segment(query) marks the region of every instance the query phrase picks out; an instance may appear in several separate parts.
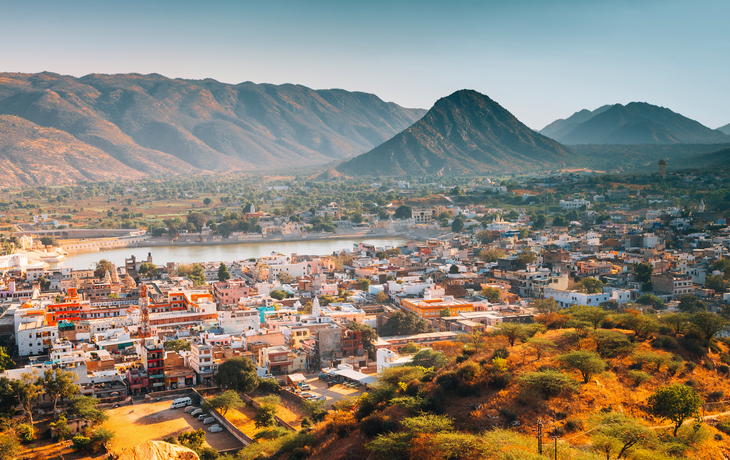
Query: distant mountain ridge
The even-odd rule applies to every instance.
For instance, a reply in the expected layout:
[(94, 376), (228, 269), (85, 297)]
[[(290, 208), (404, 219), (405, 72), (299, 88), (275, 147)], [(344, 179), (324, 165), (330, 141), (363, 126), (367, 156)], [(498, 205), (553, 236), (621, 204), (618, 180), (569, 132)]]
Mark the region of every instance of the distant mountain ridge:
[(717, 128), (717, 130), (729, 135), (730, 135), (730, 124), (728, 124), (721, 127)]
[[(632, 102), (626, 105), (618, 104), (602, 107), (593, 112), (581, 111), (566, 120), (556, 120), (540, 132), (566, 145), (585, 144), (682, 144), (723, 143), (730, 142), (730, 136), (718, 130), (714, 130), (668, 109), (643, 102)], [(567, 121), (580, 114), (571, 124)]]
[(345, 174), (358, 175), (364, 174), (371, 175), (432, 174), (447, 175), (488, 172), (511, 172), (558, 168), (573, 160), (575, 155), (571, 150), (527, 127), (509, 112), (487, 96), (472, 90), (461, 90), (437, 101), (424, 117), (407, 129), (374, 149), (338, 166), (337, 170)]
[[(171, 175), (218, 171), (249, 170), (307, 166), (353, 157), (384, 142), (422, 117), (426, 110), (405, 108), (384, 101), (371, 94), (334, 89), (315, 90), (299, 85), (280, 85), (245, 83), (229, 85), (211, 79), (195, 80), (170, 79), (156, 74), (89, 75), (79, 78), (45, 72), (38, 74), (0, 73), (0, 114), (19, 119), (5, 118), (0, 125), (0, 164), (6, 164), (23, 151), (28, 164), (43, 164), (47, 153), (52, 152), (55, 170), (64, 170), (64, 174), (40, 176), (31, 169), (26, 173), (0, 179), (2, 185), (69, 183), (82, 177), (86, 180), (118, 179), (156, 174)], [(88, 165), (80, 166), (81, 158), (91, 153), (104, 155), (123, 167), (104, 170)], [(44, 149), (29, 149), (27, 137), (36, 127), (57, 130), (45, 132)], [(20, 119), (31, 123), (10, 130), (12, 124), (21, 125)], [(53, 143), (64, 142), (66, 147)]]

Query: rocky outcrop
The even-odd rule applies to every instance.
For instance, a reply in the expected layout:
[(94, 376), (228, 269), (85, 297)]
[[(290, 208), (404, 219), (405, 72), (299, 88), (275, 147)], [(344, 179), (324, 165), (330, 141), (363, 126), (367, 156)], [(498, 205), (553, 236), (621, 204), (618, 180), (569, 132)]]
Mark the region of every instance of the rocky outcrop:
[(198, 455), (189, 448), (160, 441), (148, 441), (144, 443), (123, 452), (117, 460), (199, 460)]

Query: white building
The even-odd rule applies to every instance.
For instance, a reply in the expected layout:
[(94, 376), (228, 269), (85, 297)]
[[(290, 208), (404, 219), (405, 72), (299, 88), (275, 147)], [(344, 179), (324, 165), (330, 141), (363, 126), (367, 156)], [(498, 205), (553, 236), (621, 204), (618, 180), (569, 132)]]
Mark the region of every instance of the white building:
[(586, 200), (582, 199), (575, 199), (570, 201), (562, 200), (559, 201), (559, 207), (563, 209), (578, 209), (583, 206), (590, 207), (590, 202)]
[(575, 291), (551, 289), (545, 288), (545, 298), (556, 300), (561, 307), (566, 308), (576, 305), (598, 306), (600, 303), (612, 300), (616, 301), (621, 304), (629, 302), (631, 299), (630, 291), (616, 289), (609, 292), (605, 292), (593, 294), (588, 294)]
[(258, 332), (260, 328), (260, 315), (259, 310), (251, 309), (247, 310), (218, 311), (218, 321), (220, 326), (226, 334), (239, 334), (248, 331)]
[(379, 376), (384, 369), (396, 366), (408, 364), (408, 363), (412, 362), (413, 357), (410, 355), (406, 355), (402, 356), (395, 352), (387, 348), (379, 348), (376, 353), (377, 373)]

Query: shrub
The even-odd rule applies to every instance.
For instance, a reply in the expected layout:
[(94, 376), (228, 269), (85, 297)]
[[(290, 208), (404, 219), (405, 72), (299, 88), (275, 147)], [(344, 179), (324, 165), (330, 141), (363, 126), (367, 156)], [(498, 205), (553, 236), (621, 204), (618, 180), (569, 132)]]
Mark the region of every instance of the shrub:
[(648, 381), (652, 378), (652, 375), (646, 372), (638, 370), (631, 370), (627, 372), (627, 376), (632, 383), (636, 386), (638, 386)]
[(652, 342), (652, 346), (659, 348), (674, 350), (679, 349), (679, 344), (675, 338), (665, 335), (660, 335), (655, 338)]
[(72, 448), (77, 451), (81, 451), (90, 449), (91, 444), (91, 438), (79, 435), (77, 435), (72, 438)]
[(513, 378), (512, 374), (508, 372), (500, 372), (492, 374), (489, 384), (492, 387), (496, 389), (501, 389), (505, 388), (512, 382)]
[(724, 396), (724, 392), (720, 390), (716, 391), (714, 391), (709, 394), (708, 398), (713, 401), (718, 401), (722, 400)]
[(267, 394), (279, 394), (281, 388), (278, 382), (275, 378), (258, 378), (258, 389)]
[(638, 352), (633, 354), (631, 358), (635, 369), (640, 370), (646, 367), (651, 371), (658, 372), (662, 366), (666, 364), (668, 360), (666, 356), (657, 353), (649, 352)]
[(437, 384), (441, 385), (444, 389), (449, 390), (455, 390), (459, 385), (459, 378), (455, 371), (448, 371), (438, 376), (436, 380)]
[(686, 361), (688, 362), (685, 362), (685, 367), (688, 373), (689, 371), (690, 373), (694, 371), (697, 365), (696, 363), (690, 361)]
[(381, 434), (394, 431), (397, 429), (397, 423), (392, 420), (391, 417), (380, 414), (373, 414), (363, 419), (360, 423), (360, 430), (366, 435), (370, 437), (374, 437)]
[(214, 460), (218, 459), (218, 451), (210, 447), (204, 447), (201, 452), (199, 456), (200, 460)]
[(281, 427), (274, 427), (272, 428), (264, 429), (257, 433), (254, 437), (255, 440), (271, 440), (286, 436), (291, 432), (285, 428)]
[(601, 357), (605, 359), (628, 355), (634, 350), (635, 346), (629, 338), (623, 333), (615, 331), (602, 330), (604, 331), (598, 331), (593, 335), (596, 343), (596, 350)]
[(571, 419), (566, 420), (565, 427), (567, 430), (575, 432), (578, 431), (582, 431), (584, 428), (584, 423), (582, 419), (575, 418), (571, 418)]
[(706, 358), (703, 362), (703, 365), (706, 369), (711, 371), (715, 369), (715, 366), (712, 360)]
[(326, 419), (327, 421), (327, 430), (338, 435), (341, 438), (347, 436), (357, 425), (354, 415), (350, 412), (337, 411), (328, 415)]
[(720, 354), (720, 360), (725, 364), (726, 364), (730, 365), (730, 354), (724, 352)]
[(724, 364), (721, 365), (717, 367), (717, 371), (721, 373), (722, 374), (726, 374), (730, 373), (730, 367)]
[(496, 358), (507, 359), (509, 356), (509, 350), (505, 348), (499, 348), (494, 351), (494, 352), (492, 356), (492, 359)]
[(504, 408), (499, 411), (500, 415), (504, 416), (507, 422), (510, 424), (513, 422), (518, 420), (518, 416), (517, 415), (514, 411)]
[(34, 426), (27, 424), (21, 424), (16, 427), (16, 432), (22, 443), (29, 443), (33, 442), (35, 433)]
[(681, 368), (683, 367), (684, 363), (681, 359), (679, 360), (671, 360), (667, 365), (667, 372), (671, 375), (676, 375)]
[(606, 369), (607, 365), (596, 352), (585, 351), (574, 351), (559, 356), (554, 359), (567, 368), (576, 370), (581, 373), (584, 383), (588, 383), (592, 376), (604, 371)]
[(546, 399), (559, 395), (565, 392), (574, 392), (578, 390), (579, 384), (569, 376), (558, 371), (552, 370), (546, 370), (524, 374), (518, 380), (523, 389), (540, 395)]
[(719, 421), (715, 427), (720, 431), (726, 434), (730, 435), (730, 420), (724, 419)]
[(701, 357), (705, 356), (707, 353), (707, 345), (704, 340), (691, 334), (687, 334), (682, 340), (681, 344), (683, 348), (689, 352)]

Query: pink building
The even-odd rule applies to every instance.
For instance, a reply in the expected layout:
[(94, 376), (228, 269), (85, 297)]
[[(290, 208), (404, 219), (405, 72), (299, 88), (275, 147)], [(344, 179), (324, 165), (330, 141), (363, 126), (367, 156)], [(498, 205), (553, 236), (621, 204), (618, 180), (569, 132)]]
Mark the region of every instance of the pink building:
[(250, 294), (250, 287), (246, 285), (244, 280), (237, 279), (239, 280), (231, 280), (224, 282), (218, 282), (214, 283), (214, 294), (215, 302), (220, 306), (236, 306), (240, 297), (248, 297)]

